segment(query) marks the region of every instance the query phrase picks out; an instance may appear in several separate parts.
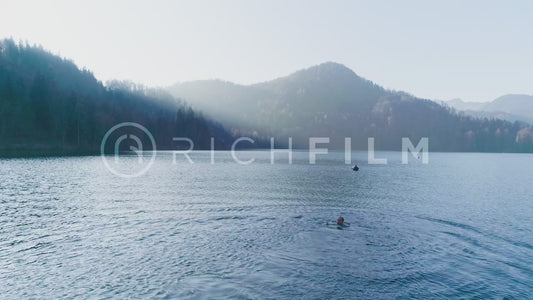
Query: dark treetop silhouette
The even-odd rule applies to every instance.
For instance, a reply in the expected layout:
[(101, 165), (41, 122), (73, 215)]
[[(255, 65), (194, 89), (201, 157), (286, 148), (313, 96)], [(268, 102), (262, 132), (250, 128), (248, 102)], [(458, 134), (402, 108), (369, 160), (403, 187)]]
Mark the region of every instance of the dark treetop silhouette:
[(176, 147), (172, 143), (172, 137), (182, 136), (191, 138), (195, 143), (195, 149), (208, 149), (210, 145), (210, 137), (214, 137), (219, 148), (227, 148), (227, 144), (231, 142), (231, 136), (218, 124), (205, 118), (202, 114), (194, 111), (182, 101), (171, 96), (162, 90), (150, 89), (128, 82), (113, 81), (104, 86), (87, 70), (81, 70), (73, 63), (47, 52), (40, 47), (16, 44), (10, 39), (0, 41), (0, 154), (7, 155), (71, 154), (91, 154), (98, 153), (102, 138), (108, 129), (121, 122), (137, 122), (148, 128), (155, 137), (159, 149), (171, 149)]

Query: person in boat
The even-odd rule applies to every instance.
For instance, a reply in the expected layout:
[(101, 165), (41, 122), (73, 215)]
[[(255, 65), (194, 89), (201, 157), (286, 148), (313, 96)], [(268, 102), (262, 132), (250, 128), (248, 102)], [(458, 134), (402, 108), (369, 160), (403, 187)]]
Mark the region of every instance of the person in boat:
[(359, 169), (360, 168), (356, 165), (354, 165), (353, 170), (354, 171), (358, 171)]
[(337, 225), (342, 226), (344, 225), (344, 218), (341, 216), (339, 216), (337, 220)]

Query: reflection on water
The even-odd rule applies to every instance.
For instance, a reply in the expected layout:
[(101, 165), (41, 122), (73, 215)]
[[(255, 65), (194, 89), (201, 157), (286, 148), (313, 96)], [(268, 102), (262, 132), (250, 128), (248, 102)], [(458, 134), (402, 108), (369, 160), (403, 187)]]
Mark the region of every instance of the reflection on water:
[[(276, 164), (271, 165), (269, 151), (239, 152), (240, 160), (255, 157), (254, 163), (245, 166), (236, 164), (228, 152), (216, 152), (216, 164), (211, 165), (208, 152), (193, 152), (194, 165), (179, 159), (174, 166), (171, 153), (159, 153), (154, 165), (143, 177), (128, 179), (120, 178), (108, 172), (99, 157), (0, 160), (0, 294), (8, 298), (142, 297), (181, 298), (352, 298), (431, 297), (530, 298), (533, 284), (532, 187), (531, 156), (508, 154), (453, 154), (431, 153), (429, 165), (413, 160), (402, 166), (400, 153), (377, 153), (390, 161), (388, 165), (367, 165), (365, 153), (353, 153), (352, 157), (361, 169), (355, 173), (344, 162), (344, 153), (331, 153), (327, 156), (317, 156), (317, 165), (309, 165), (307, 152), (295, 152), (292, 166), (287, 163), (286, 154), (276, 154)], [(351, 225), (340, 230), (330, 225), (340, 213)], [(136, 157), (121, 157), (126, 161), (136, 162)]]

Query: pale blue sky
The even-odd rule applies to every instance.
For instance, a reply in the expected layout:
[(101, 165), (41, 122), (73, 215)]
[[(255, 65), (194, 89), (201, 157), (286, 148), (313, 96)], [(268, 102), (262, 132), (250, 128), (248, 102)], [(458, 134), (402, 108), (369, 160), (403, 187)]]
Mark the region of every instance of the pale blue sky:
[(39, 44), (92, 70), (99, 80), (127, 79), (153, 86), (164, 86), (179, 81), (219, 78), (244, 84), (259, 82), (288, 74), (296, 70), (328, 61), (343, 63), (360, 75), (388, 88), (403, 90), (421, 97), (446, 100), (457, 97), (471, 101), (487, 101), (508, 93), (533, 94), (533, 1), (257, 1), (0, 1), (0, 37), (11, 37)]

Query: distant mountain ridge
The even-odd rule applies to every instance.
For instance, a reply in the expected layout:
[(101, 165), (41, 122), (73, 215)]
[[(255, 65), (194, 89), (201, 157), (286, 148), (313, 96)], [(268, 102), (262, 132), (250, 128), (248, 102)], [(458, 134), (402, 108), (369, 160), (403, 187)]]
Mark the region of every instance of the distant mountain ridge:
[(344, 137), (351, 137), (354, 148), (366, 149), (368, 137), (375, 137), (377, 149), (399, 150), (401, 146), (401, 137), (410, 137), (415, 143), (422, 137), (429, 137), (432, 151), (491, 151), (498, 152), (533, 151), (533, 134), (528, 125), (497, 120), (483, 120), (455, 113), (451, 108), (440, 105), (432, 101), (415, 97), (406, 93), (387, 90), (360, 76), (342, 64), (327, 62), (269, 81), (245, 86), (223, 81), (196, 81), (176, 84), (166, 89), (175, 96), (184, 99), (197, 108), (229, 127), (232, 132), (264, 137), (272, 136), (281, 141), (286, 141), (288, 137), (292, 137), (298, 147), (307, 148), (306, 140), (310, 137), (326, 136), (331, 138), (331, 146), (340, 149), (344, 148)]
[(459, 99), (455, 99), (445, 102), (444, 103), (460, 111), (463, 111), (468, 114), (479, 117), (497, 118), (512, 121), (521, 121), (533, 124), (533, 95), (513, 94), (509, 94), (500, 97), (490, 102), (466, 102)]

